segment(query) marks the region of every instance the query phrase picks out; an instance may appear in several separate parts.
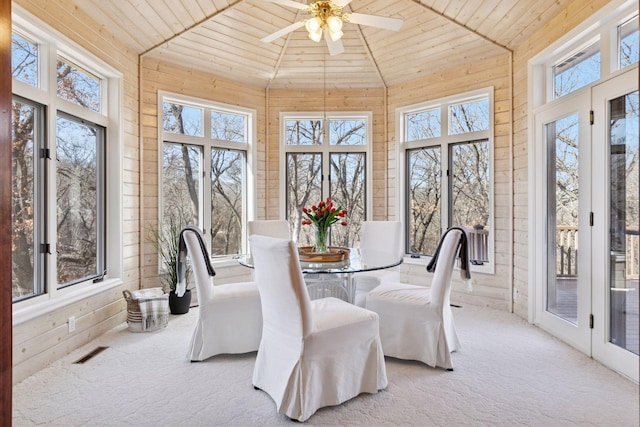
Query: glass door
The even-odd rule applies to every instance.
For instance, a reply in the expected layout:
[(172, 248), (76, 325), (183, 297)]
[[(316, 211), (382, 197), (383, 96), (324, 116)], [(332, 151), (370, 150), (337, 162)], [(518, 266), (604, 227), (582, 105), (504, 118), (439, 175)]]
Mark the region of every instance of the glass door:
[(593, 88), (594, 125), (593, 129), (594, 157), (602, 159), (594, 168), (594, 245), (592, 251), (594, 259), (603, 260), (594, 264), (593, 310), (594, 314), (593, 345), (593, 357), (638, 382), (640, 345), (639, 340), (639, 305), (640, 300), (639, 277), (640, 233), (640, 186), (639, 114), (638, 72), (637, 68)]
[(537, 175), (541, 177), (540, 185), (536, 190), (536, 204), (538, 210), (536, 230), (544, 230), (536, 236), (537, 242), (536, 269), (540, 270), (537, 279), (535, 322), (563, 340), (590, 355), (590, 300), (591, 296), (590, 259), (591, 230), (589, 225), (591, 200), (591, 147), (589, 117), (590, 94), (586, 90), (563, 97), (535, 115), (536, 149), (539, 160)]

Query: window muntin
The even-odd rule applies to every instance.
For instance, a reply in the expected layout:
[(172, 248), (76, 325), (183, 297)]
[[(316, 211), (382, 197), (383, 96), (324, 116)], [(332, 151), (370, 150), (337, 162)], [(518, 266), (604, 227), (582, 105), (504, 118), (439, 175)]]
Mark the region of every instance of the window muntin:
[(311, 119), (307, 120), (301, 119), (287, 119), (285, 122), (285, 145), (323, 145), (323, 124), (322, 120), (317, 120)]
[(12, 77), (19, 81), (34, 87), (39, 87), (39, 45), (28, 38), (14, 32), (12, 34)]
[(36, 163), (38, 148), (42, 141), (43, 130), (41, 125), (44, 107), (15, 97), (12, 104), (12, 246), (12, 298), (17, 300), (44, 292), (44, 286), (36, 280), (36, 270), (40, 269), (37, 263), (39, 258), (35, 249), (37, 223), (35, 213), (37, 206), (36, 171)]
[(235, 150), (216, 148), (211, 149), (211, 202), (212, 234), (211, 255), (237, 254), (242, 252), (243, 244), (243, 231), (246, 220), (245, 214), (246, 196), (245, 186), (246, 180), (246, 152), (242, 150)]
[[(164, 131), (162, 135), (162, 147), (167, 165), (162, 164), (162, 199), (160, 205), (160, 217), (163, 224), (171, 223), (180, 228), (189, 225), (197, 225), (204, 230), (212, 255), (231, 255), (246, 252), (245, 233), (249, 201), (248, 194), (250, 188), (249, 165), (252, 113), (191, 98), (183, 100), (174, 96), (160, 96), (160, 106), (163, 111), (161, 126)], [(204, 116), (209, 118), (203, 123)]]
[(247, 121), (246, 116), (242, 115), (219, 111), (211, 111), (210, 117), (211, 119), (211, 138), (213, 139), (234, 142), (238, 142), (247, 143), (247, 131), (246, 127)]
[(638, 14), (624, 23), (618, 26), (618, 46), (619, 68), (622, 69), (638, 62), (639, 60), (639, 52), (640, 46), (638, 24)]
[(406, 114), (405, 119), (405, 123), (406, 127), (404, 131), (408, 141), (415, 141), (433, 138), (441, 137), (441, 112), (439, 108)]
[[(492, 119), (490, 88), (431, 102), (424, 107), (408, 106), (400, 116), (402, 124), (399, 128), (405, 132), (400, 137), (405, 152), (404, 163), (404, 187), (405, 249), (407, 253), (419, 255), (433, 255), (442, 232), (452, 225), (463, 226), (474, 244), (479, 243), (478, 250), (470, 254), (476, 265), (491, 263), (492, 255), (489, 248), (493, 246), (490, 228), (492, 221), (491, 199), (492, 195), (491, 159)], [(411, 133), (417, 118), (423, 113), (441, 111), (439, 136), (416, 140)], [(433, 128), (429, 135), (437, 134)], [(427, 136), (424, 132), (416, 134)]]
[(104, 238), (103, 213), (104, 181), (101, 177), (104, 172), (104, 128), (80, 119), (66, 115), (58, 115), (56, 125), (56, 185), (57, 193), (56, 197), (57, 213), (56, 228), (57, 238), (57, 279), (58, 287), (62, 287), (102, 275), (104, 268)]
[(567, 95), (600, 79), (601, 66), (600, 65), (600, 51), (599, 42), (595, 42), (588, 47), (573, 54), (552, 67), (553, 75), (554, 99)]
[(174, 102), (162, 102), (163, 122), (163, 131), (175, 134), (202, 137), (204, 134), (203, 122), (204, 112), (202, 108), (182, 104)]
[(91, 73), (60, 56), (57, 61), (57, 95), (61, 98), (94, 112), (101, 112), (101, 79)]
[(481, 131), (489, 129), (489, 102), (487, 98), (484, 99), (463, 103), (451, 105), (448, 112), (449, 122), (449, 135), (456, 135), (473, 132)]

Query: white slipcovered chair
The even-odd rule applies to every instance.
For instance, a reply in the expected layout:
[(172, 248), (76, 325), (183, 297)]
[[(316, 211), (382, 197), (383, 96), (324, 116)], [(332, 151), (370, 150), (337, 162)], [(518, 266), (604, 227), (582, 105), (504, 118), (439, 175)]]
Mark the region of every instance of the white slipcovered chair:
[[(392, 262), (401, 260), (403, 255), (402, 240), (402, 223), (398, 221), (364, 221), (361, 226), (360, 237), (360, 248), (362, 263), (367, 264), (379, 264), (378, 259)], [(400, 282), (399, 266), (392, 269), (387, 269), (354, 274), (355, 297), (353, 302), (360, 307), (365, 307), (366, 297), (369, 292), (381, 284), (391, 282)]]
[(263, 322), (263, 334), (254, 369), (253, 378), (254, 387), (268, 393), (275, 402), (278, 412), (298, 421), (305, 421), (321, 407), (337, 405), (362, 393), (375, 393), (387, 386), (385, 363), (379, 336), (377, 314), (335, 298), (324, 298), (311, 301), (303, 280), (296, 245), (291, 241), (257, 235), (252, 235), (250, 242), (262, 302)]
[(455, 327), (450, 305), (450, 290), (455, 258), (459, 253), (461, 260), (461, 272), (466, 280), (470, 278), (467, 251), (467, 241), (465, 232), (457, 227), (452, 227), (442, 237), (430, 266), (434, 265), (434, 273), (430, 287), (399, 283), (383, 283), (367, 295), (366, 307), (380, 315), (380, 334), (385, 356), (395, 357), (400, 359), (420, 361), (430, 366), (454, 370), (450, 353), (460, 348), (460, 344)]
[[(179, 247), (185, 248), (190, 258), (195, 278), (199, 307), (198, 317), (189, 348), (188, 357), (191, 361), (201, 361), (217, 354), (236, 354), (256, 351), (260, 344), (262, 329), (262, 317), (259, 291), (255, 282), (233, 283), (213, 286), (214, 271), (211, 265), (202, 234), (196, 227), (187, 227), (181, 231)], [(179, 256), (179, 270), (185, 268), (186, 256)]]
[(290, 240), (290, 230), (288, 221), (284, 220), (254, 220), (248, 222), (248, 235), (250, 236), (255, 234), (285, 239)]

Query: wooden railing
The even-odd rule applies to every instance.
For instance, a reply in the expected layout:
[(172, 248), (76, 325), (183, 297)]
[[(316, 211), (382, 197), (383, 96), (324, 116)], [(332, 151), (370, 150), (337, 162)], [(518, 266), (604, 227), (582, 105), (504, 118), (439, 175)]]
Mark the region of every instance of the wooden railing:
[[(557, 266), (556, 273), (558, 277), (577, 277), (578, 239), (578, 227), (557, 227), (556, 232), (556, 262)], [(626, 243), (625, 241), (626, 250), (625, 277), (628, 279), (639, 279), (639, 273), (638, 268), (640, 252), (640, 234), (637, 226), (626, 230), (625, 235)]]
[(471, 227), (465, 227), (469, 241), (469, 258), (473, 264), (480, 264), (488, 262), (488, 241), (489, 231), (487, 228)]
[(578, 239), (578, 227), (574, 226), (575, 227), (556, 227), (556, 273), (557, 277), (577, 277)]

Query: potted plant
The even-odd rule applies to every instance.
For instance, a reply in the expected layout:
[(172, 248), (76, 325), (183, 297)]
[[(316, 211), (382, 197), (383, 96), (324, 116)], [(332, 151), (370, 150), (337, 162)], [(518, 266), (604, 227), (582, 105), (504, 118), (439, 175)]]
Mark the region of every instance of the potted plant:
[(184, 222), (171, 217), (165, 219), (164, 224), (162, 228), (152, 227), (150, 230), (152, 241), (157, 252), (164, 267), (164, 271), (160, 277), (164, 289), (169, 291), (169, 306), (172, 314), (184, 314), (189, 311), (191, 300), (191, 290), (189, 288), (191, 269), (187, 263), (186, 278), (187, 288), (183, 296), (179, 297), (176, 293), (176, 288), (178, 280), (176, 268), (177, 264), (179, 247), (179, 236), (181, 231), (185, 225)]

